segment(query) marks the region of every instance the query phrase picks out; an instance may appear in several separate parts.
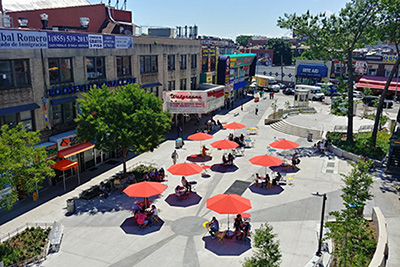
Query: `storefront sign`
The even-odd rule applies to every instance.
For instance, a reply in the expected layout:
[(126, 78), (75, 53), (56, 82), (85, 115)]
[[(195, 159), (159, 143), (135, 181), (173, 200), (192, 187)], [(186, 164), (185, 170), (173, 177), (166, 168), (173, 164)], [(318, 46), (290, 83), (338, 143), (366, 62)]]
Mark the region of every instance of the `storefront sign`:
[(368, 65), (366, 61), (356, 61), (355, 64), (355, 72), (359, 74), (366, 74), (367, 72)]
[(75, 132), (76, 131), (70, 131), (58, 135), (52, 136), (49, 138), (50, 142), (53, 142), (57, 144), (57, 147), (58, 151), (68, 148), (77, 144), (77, 136)]
[(229, 56), (231, 62), (230, 63), (230, 67), (232, 68), (236, 68), (238, 67), (251, 65), (252, 61), (255, 59), (256, 55), (257, 54), (245, 54), (248, 56), (241, 56), (239, 53), (238, 56), (230, 55)]
[(230, 59), (228, 56), (226, 59), (225, 75), (225, 84), (229, 84), (230, 82)]
[(67, 33), (63, 32), (46, 32), (24, 31), (16, 31), (0, 30), (0, 49), (64, 49), (68, 48), (83, 49), (129, 49), (133, 47), (133, 41), (132, 37), (126, 36), (102, 35), (98, 34)]
[(49, 146), (48, 145), (45, 149), (47, 153), (47, 160), (51, 160), (56, 159), (58, 155), (58, 151), (57, 146), (56, 144), (53, 145)]
[(328, 69), (326, 65), (320, 64), (310, 64), (300, 63), (297, 69), (297, 76), (300, 77), (307, 77), (322, 78), (327, 77), (328, 71)]
[(393, 64), (397, 61), (398, 57), (397, 55), (384, 55), (383, 58), (383, 62), (386, 63), (393, 63)]
[(102, 82), (87, 84), (79, 85), (75, 85), (63, 87), (53, 88), (48, 90), (48, 96), (53, 97), (57, 96), (75, 94), (81, 92), (86, 92), (93, 88), (93, 86), (96, 86), (100, 88), (104, 85), (108, 86), (109, 87), (113, 87), (122, 86), (128, 84), (136, 83), (136, 78), (124, 78), (126, 79), (107, 81)]

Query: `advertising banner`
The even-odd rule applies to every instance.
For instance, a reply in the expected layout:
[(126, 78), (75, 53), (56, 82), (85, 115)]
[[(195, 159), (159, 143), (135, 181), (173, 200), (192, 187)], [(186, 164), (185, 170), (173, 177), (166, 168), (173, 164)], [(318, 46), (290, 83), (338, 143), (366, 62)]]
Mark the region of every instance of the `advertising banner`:
[(64, 49), (68, 48), (79, 49), (129, 49), (133, 47), (133, 41), (132, 37), (128, 36), (103, 35), (97, 34), (72, 33), (64, 32), (46, 32), (24, 31), (16, 31), (0, 30), (0, 49)]
[(359, 74), (365, 74), (367, 73), (368, 65), (366, 61), (356, 61), (355, 64), (355, 72)]
[(393, 63), (393, 64), (397, 61), (398, 57), (397, 55), (384, 55), (383, 58), (382, 62), (383, 61), (385, 63)]

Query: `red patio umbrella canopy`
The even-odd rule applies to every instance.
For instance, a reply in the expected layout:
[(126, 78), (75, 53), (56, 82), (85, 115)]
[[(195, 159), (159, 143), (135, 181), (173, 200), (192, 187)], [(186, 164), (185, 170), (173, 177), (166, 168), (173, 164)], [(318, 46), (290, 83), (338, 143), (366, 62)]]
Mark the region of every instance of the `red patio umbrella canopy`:
[(262, 166), (264, 167), (277, 166), (281, 165), (283, 162), (284, 161), (279, 158), (274, 156), (266, 155), (259, 155), (261, 156), (256, 156), (252, 158), (249, 160), (252, 164)]
[(188, 137), (189, 140), (200, 141), (209, 140), (207, 139), (212, 139), (213, 137), (214, 136), (209, 134), (198, 132), (200, 133), (193, 134), (189, 136)]
[(148, 197), (160, 194), (165, 191), (165, 189), (168, 187), (158, 182), (149, 182), (145, 181), (147, 182), (142, 182), (134, 184), (129, 185), (126, 189), (123, 190), (124, 193), (131, 197)]
[(211, 146), (218, 149), (233, 149), (239, 146), (236, 142), (231, 141), (227, 140), (218, 140), (220, 141), (216, 141), (212, 143), (211, 142)]
[(204, 169), (200, 166), (196, 164), (192, 163), (182, 163), (174, 165), (173, 165), (167, 169), (171, 174), (176, 175), (188, 176), (201, 173), (203, 170)]
[(220, 214), (239, 214), (244, 212), (248, 210), (252, 207), (249, 199), (240, 196), (235, 194), (219, 194), (217, 195), (212, 197), (208, 199), (207, 200), (207, 208), (212, 210)]
[(231, 123), (224, 125), (224, 128), (229, 129), (242, 129), (246, 127), (245, 125), (240, 123), (234, 122), (232, 123)]
[(270, 144), (271, 147), (279, 149), (293, 149), (299, 147), (299, 146), (300, 145), (295, 142), (287, 140), (278, 140), (280, 141), (276, 141)]

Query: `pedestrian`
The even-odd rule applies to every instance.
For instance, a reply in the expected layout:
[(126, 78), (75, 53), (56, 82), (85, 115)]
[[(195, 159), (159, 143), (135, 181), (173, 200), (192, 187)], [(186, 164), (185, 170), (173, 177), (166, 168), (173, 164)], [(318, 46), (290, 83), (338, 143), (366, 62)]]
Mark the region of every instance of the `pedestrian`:
[(258, 105), (256, 105), (255, 110), (255, 115), (258, 115)]
[(271, 92), (272, 98), (273, 100), (274, 98), (274, 92)]
[(270, 91), (269, 98), (272, 99), (273, 99), (272, 91), (271, 93)]
[(173, 164), (175, 165), (177, 161), (177, 160), (179, 157), (178, 153), (176, 151), (175, 149), (171, 156), (172, 160), (173, 160)]

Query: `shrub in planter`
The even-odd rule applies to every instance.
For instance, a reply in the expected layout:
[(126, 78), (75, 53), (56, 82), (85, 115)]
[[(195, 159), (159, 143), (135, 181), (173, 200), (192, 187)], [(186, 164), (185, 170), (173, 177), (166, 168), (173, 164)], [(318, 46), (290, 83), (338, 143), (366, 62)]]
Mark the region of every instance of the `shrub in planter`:
[(143, 177), (145, 173), (149, 173), (151, 170), (155, 168), (154, 166), (144, 165), (139, 165), (131, 170), (130, 173), (133, 173), (137, 182), (140, 182), (144, 180)]

